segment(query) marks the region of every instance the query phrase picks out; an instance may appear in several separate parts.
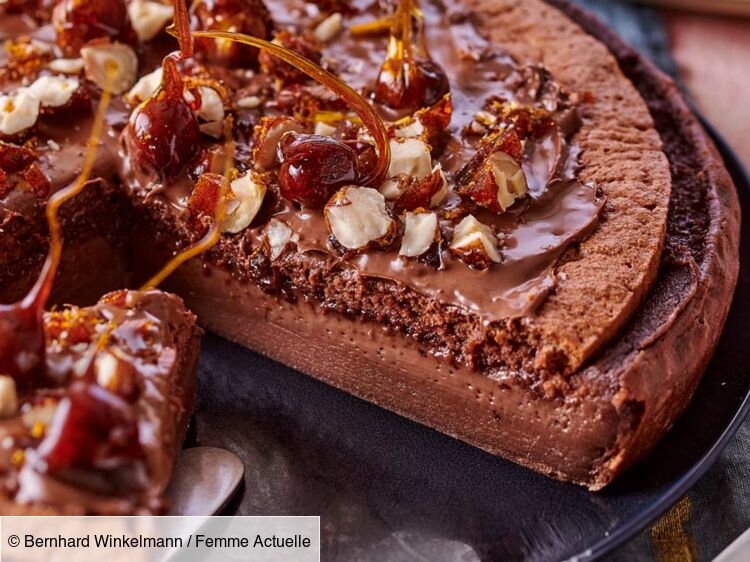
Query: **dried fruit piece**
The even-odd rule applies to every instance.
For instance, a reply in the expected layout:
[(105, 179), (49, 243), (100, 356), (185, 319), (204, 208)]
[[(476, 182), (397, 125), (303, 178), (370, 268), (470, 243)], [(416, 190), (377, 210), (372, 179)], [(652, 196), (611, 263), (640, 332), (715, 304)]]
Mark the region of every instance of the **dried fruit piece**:
[(404, 222), (404, 232), (400, 249), (399, 254), (406, 257), (417, 257), (425, 255), (441, 238), (437, 215), (437, 213), (422, 211), (405, 213)]
[(265, 180), (256, 171), (249, 171), (234, 180), (230, 184), (231, 191), (234, 197), (227, 205), (226, 216), (223, 223), (223, 231), (231, 233), (240, 232), (249, 226), (257, 215), (263, 203), (267, 189)]
[(310, 208), (322, 208), (331, 197), (339, 188), (356, 183), (359, 176), (357, 168), (357, 154), (353, 148), (341, 141), (329, 137), (313, 135), (303, 135), (296, 133), (286, 133), (279, 144), (279, 158), (282, 162), (279, 174), (279, 184), (282, 196)]
[(84, 71), (87, 78), (103, 90), (108, 87), (111, 93), (118, 95), (123, 93), (133, 86), (137, 77), (138, 63), (138, 58), (131, 47), (122, 43), (96, 42), (81, 49), (81, 55), (84, 61)]
[(391, 245), (397, 236), (397, 223), (391, 216), (386, 206), (384, 197), (376, 190), (371, 188), (350, 186), (341, 189), (327, 204), (324, 211), (326, 223), (336, 244), (350, 251), (362, 251), (372, 248), (385, 248)]
[(162, 173), (169, 179), (174, 178), (197, 151), (200, 135), (199, 124), (193, 111), (184, 98), (184, 85), (178, 69), (175, 55), (170, 55), (164, 58), (162, 82), (156, 92), (133, 111), (123, 135), (129, 157), (138, 165)]
[[(193, 2), (190, 12), (192, 17), (192, 25), (193, 29), (234, 32), (238, 32), (264, 39), (269, 37), (272, 27), (270, 12), (262, 0), (203, 0), (198, 2)], [(234, 66), (251, 66), (257, 59), (257, 51), (244, 48), (230, 41), (222, 40), (217, 41), (207, 38), (199, 38), (195, 41), (196, 49), (212, 61), (219, 62)]]
[(127, 9), (131, 24), (140, 42), (146, 42), (150, 41), (165, 29), (166, 25), (174, 18), (174, 7), (169, 4), (165, 4), (161, 2), (148, 0), (132, 0), (128, 5)]
[(128, 24), (126, 6), (124, 0), (61, 0), (54, 9), (52, 19), (57, 36), (57, 42), (63, 52), (69, 55), (77, 55), (85, 44), (95, 39), (102, 38), (117, 39), (126, 32)]
[(487, 269), (494, 263), (500, 263), (502, 259), (497, 248), (498, 242), (496, 236), (490, 227), (480, 222), (472, 215), (468, 215), (455, 227), (450, 247), (451, 252), (469, 266), (476, 269)]

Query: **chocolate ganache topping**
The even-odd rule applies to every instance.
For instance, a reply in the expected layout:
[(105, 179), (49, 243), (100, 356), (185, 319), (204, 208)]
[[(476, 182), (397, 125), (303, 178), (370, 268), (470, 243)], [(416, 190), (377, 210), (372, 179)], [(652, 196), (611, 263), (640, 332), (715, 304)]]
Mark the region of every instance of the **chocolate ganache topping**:
[[(225, 228), (226, 236), (244, 236), (255, 248), (264, 245), (270, 221), (288, 226), (297, 251), (333, 255), (362, 275), (394, 280), (440, 300), (470, 310), (487, 322), (531, 314), (555, 283), (555, 264), (569, 245), (586, 237), (595, 227), (603, 202), (595, 187), (576, 181), (578, 151), (573, 140), (580, 124), (580, 95), (561, 89), (543, 67), (522, 66), (477, 32), (470, 15), (441, 1), (403, 2), (400, 16), (376, 2), (356, 0), (331, 7), (292, 0), (269, 0), (258, 14), (264, 25), (247, 21), (248, 33), (264, 32), (269, 39), (323, 66), (370, 100), (387, 125), (390, 137), (390, 177), (377, 188), (386, 206), (359, 182), (379, 157), (371, 132), (336, 94), (268, 54), (238, 45), (230, 57), (218, 56), (208, 37), (196, 42), (196, 55), (175, 62), (185, 84), (185, 102), (195, 114), (201, 136), (169, 174), (136, 160), (124, 137), (130, 117), (164, 79), (161, 61), (176, 45), (165, 33), (136, 47), (139, 82), (111, 104), (94, 174), (119, 181), (137, 197), (163, 197), (178, 214), (186, 214), (200, 174), (224, 172), (227, 134), (234, 146), (234, 178), (263, 193), (263, 211), (240, 228)], [(91, 120), (85, 107), (74, 115), (42, 115), (34, 130), (40, 167), (55, 190), (72, 182), (81, 164)], [(325, 137), (328, 162), (356, 162), (346, 181), (328, 183), (339, 191), (323, 210), (309, 198), (290, 198), (278, 183), (294, 164), (295, 135)], [(385, 66), (407, 28), (415, 47), (398, 72), (418, 71), (423, 90), (394, 96), (382, 95), (383, 79), (393, 88), (399, 79), (384, 78)], [(38, 43), (54, 44), (54, 28), (11, 19), (0, 24), (0, 35), (17, 40), (25, 34)], [(337, 222), (359, 204), (378, 210), (376, 223), (364, 226), (378, 232), (367, 240)], [(406, 248), (411, 227), (428, 225), (437, 224), (428, 247)], [(18, 205), (30, 195), (12, 191), (2, 195), (5, 205)], [(95, 101), (98, 88), (79, 75), (81, 92)], [(207, 19), (192, 9), (191, 28), (205, 29)], [(410, 20), (406, 27), (395, 25), (405, 9)], [(20, 80), (3, 83), (6, 92), (20, 87)], [(54, 74), (46, 65), (37, 74)], [(241, 205), (239, 194), (228, 210)], [(227, 39), (217, 44), (229, 49)]]

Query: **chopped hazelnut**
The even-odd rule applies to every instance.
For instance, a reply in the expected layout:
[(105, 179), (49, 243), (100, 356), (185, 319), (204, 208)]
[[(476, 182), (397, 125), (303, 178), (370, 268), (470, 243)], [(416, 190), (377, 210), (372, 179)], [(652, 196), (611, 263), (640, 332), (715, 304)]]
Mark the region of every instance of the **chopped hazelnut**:
[(35, 125), (38, 118), (40, 106), (40, 99), (28, 88), (19, 88), (12, 96), (4, 95), (0, 96), (0, 132), (4, 135), (11, 136), (16, 134)]
[(270, 260), (274, 261), (282, 255), (290, 241), (294, 240), (294, 236), (290, 227), (282, 221), (277, 219), (271, 219), (265, 229), (265, 234), (268, 246)]
[(82, 58), (62, 58), (53, 60), (48, 64), (48, 68), (54, 72), (58, 72), (64, 74), (78, 74), (84, 69), (84, 62)]
[(401, 246), (399, 254), (408, 257), (418, 257), (428, 252), (435, 242), (439, 241), (440, 237), (440, 232), (438, 226), (437, 214), (432, 212), (407, 212), (404, 218), (404, 232)]
[(163, 76), (163, 71), (161, 67), (158, 67), (152, 72), (141, 77), (126, 95), (127, 101), (133, 105), (137, 105), (151, 96), (158, 88), (161, 83)]
[(250, 225), (261, 208), (267, 189), (266, 184), (258, 173), (252, 171), (248, 172), (234, 180), (229, 184), (235, 198), (229, 202), (226, 216), (224, 220), (223, 231), (231, 233), (239, 233)]
[(128, 14), (132, 25), (140, 42), (148, 42), (158, 35), (174, 17), (174, 9), (172, 5), (150, 0), (132, 0), (128, 6)]
[(321, 43), (326, 43), (332, 39), (343, 30), (343, 19), (341, 13), (336, 12), (332, 14), (318, 24), (313, 32), (316, 40)]
[(345, 249), (355, 251), (362, 251), (372, 247), (384, 248), (389, 246), (395, 239), (397, 232), (397, 224), (388, 211), (383, 195), (376, 190), (371, 188), (350, 186), (342, 188), (331, 199), (324, 209), (325, 217), (329, 230), (337, 243)]
[(481, 269), (488, 269), (493, 263), (500, 263), (502, 259), (497, 248), (497, 238), (491, 228), (481, 223), (472, 215), (468, 215), (455, 227), (450, 248), (451, 252), (472, 268)]
[(51, 108), (63, 106), (68, 103), (79, 86), (79, 80), (74, 77), (52, 76), (42, 76), (30, 85), (29, 88), (36, 96), (40, 101), (41, 106)]
[[(108, 87), (111, 93), (118, 95), (123, 93), (133, 86), (137, 77), (138, 61), (136, 54), (130, 46), (120, 43), (96, 42), (82, 48), (81, 53), (84, 63), (84, 70), (87, 78), (103, 90)], [(114, 70), (113, 74), (110, 79), (110, 69)]]

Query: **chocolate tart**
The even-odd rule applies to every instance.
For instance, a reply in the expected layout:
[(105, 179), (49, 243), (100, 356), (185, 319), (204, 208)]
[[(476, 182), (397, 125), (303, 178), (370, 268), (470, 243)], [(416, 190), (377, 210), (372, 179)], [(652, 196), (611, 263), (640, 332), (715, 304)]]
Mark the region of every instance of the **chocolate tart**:
[(83, 308), (70, 306), (44, 314), (43, 327), (46, 346), (42, 375), (25, 385), (4, 374), (0, 379), (2, 415), (0, 422), (0, 476), (2, 483), (0, 510), (4, 515), (81, 514), (102, 515), (164, 513), (167, 505), (163, 497), (185, 436), (195, 397), (195, 374), (199, 353), (200, 331), (194, 315), (186, 310), (180, 298), (155, 290), (142, 291), (118, 291), (104, 296), (96, 305)]
[[(375, 131), (368, 130), (335, 95), (264, 53), (244, 55), (200, 37), (194, 58), (173, 59), (150, 88), (139, 82), (110, 112), (103, 159), (94, 170), (106, 184), (118, 185), (132, 228), (124, 227), (133, 275), (143, 278), (171, 255), (197, 241), (213, 218), (206, 193), (228, 161), (227, 127), (234, 142), (233, 201), (221, 240), (206, 254), (183, 265), (165, 286), (182, 296), (206, 328), (355, 395), (462, 440), (556, 478), (599, 489), (648, 452), (685, 407), (712, 352), (728, 309), (738, 270), (738, 207), (733, 186), (715, 151), (670, 80), (629, 53), (599, 25), (562, 3), (465, 0), (455, 4), (422, 3), (431, 81), (419, 110), (406, 110), (381, 91), (388, 34), (351, 33), (352, 29), (375, 29), (387, 14), (376, 2), (320, 2), (315, 9), (291, 1), (252, 2), (257, 18), (233, 13), (239, 31), (269, 36), (329, 68), (350, 86), (370, 95), (387, 122), (393, 172), (372, 190), (357, 167), (348, 187), (337, 183), (330, 201), (325, 173), (304, 171), (314, 160), (293, 144), (327, 133), (338, 155), (356, 152), (358, 167), (372, 166)], [(167, 95), (177, 67), (190, 94), (174, 98), (170, 134), (176, 151), (164, 157), (157, 143), (138, 138), (139, 116), (155, 109), (154, 87)], [(43, 173), (54, 179), (59, 146), (80, 146), (80, 139), (65, 129), (46, 134), (53, 112), (35, 124), (37, 159)], [(174, 44), (163, 34), (146, 43), (122, 35), (108, 39), (134, 44), (140, 76), (150, 75)], [(408, 221), (425, 214), (435, 215), (438, 226), (418, 253), (406, 244)], [(37, 41), (55, 42), (54, 29), (25, 21)], [(203, 30), (218, 21), (194, 5), (192, 27)], [(316, 179), (310, 193), (295, 185), (291, 168)], [(76, 86), (96, 98), (95, 75), (87, 70)], [(23, 268), (15, 266), (3, 284), (21, 283)], [(90, 116), (83, 110), (71, 121), (84, 131)], [(73, 293), (80, 282), (71, 276), (60, 281)], [(4, 212), (27, 216), (5, 198)], [(441, 69), (451, 84), (448, 98), (439, 77)], [(437, 180), (424, 199), (425, 177)], [(585, 30), (560, 10), (582, 17)], [(2, 244), (24, 245), (11, 234)], [(621, 66), (607, 45), (626, 61)]]

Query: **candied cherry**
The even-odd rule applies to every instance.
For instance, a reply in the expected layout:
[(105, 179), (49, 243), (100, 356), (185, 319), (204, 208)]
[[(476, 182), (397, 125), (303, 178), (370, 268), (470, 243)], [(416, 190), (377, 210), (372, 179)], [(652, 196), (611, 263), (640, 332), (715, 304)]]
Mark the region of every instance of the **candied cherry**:
[(127, 31), (129, 27), (126, 4), (124, 0), (59, 0), (53, 11), (53, 22), (57, 37), (57, 43), (64, 52), (70, 55), (78, 54), (82, 46), (93, 39), (102, 38), (121, 38)]
[(450, 91), (449, 81), (443, 69), (432, 60), (426, 46), (424, 22), (416, 0), (400, 0), (393, 15), (393, 20), (386, 58), (380, 70), (375, 86), (374, 97), (375, 101), (396, 110), (417, 109), (433, 105)]
[(133, 405), (98, 385), (76, 382), (69, 388), (65, 397), (58, 406), (46, 437), (39, 446), (37, 451), (48, 472), (54, 473), (70, 469), (112, 470), (143, 458), (143, 452), (138, 437), (138, 427)]
[[(194, 29), (220, 31), (231, 31), (243, 33), (264, 39), (269, 37), (272, 26), (270, 13), (263, 0), (201, 0), (193, 3), (191, 7), (191, 24)], [(195, 43), (196, 50), (202, 53), (212, 61), (233, 65), (250, 66), (256, 62), (258, 56), (256, 50), (244, 48), (238, 44), (225, 41), (218, 41), (208, 38), (196, 38)]]
[(285, 133), (279, 145), (279, 158), (282, 163), (279, 173), (279, 184), (282, 196), (310, 208), (322, 208), (334, 193), (342, 187), (356, 183), (359, 175), (357, 167), (358, 155), (354, 148), (343, 142), (330, 137), (295, 133)]
[(124, 142), (131, 158), (135, 164), (161, 171), (168, 180), (174, 178), (187, 163), (193, 158), (199, 147), (200, 131), (197, 119), (192, 108), (184, 99), (184, 85), (177, 67), (177, 57), (173, 54), (164, 58), (162, 83), (154, 94), (134, 110), (124, 132)]

